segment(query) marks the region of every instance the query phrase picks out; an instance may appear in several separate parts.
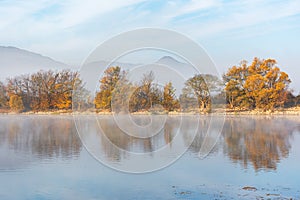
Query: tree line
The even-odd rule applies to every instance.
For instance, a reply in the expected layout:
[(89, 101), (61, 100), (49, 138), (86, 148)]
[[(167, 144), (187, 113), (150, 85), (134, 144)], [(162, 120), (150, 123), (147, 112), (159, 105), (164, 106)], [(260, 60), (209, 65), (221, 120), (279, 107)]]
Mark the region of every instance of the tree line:
[[(300, 104), (300, 95), (294, 96), (288, 87), (291, 81), (287, 73), (281, 71), (275, 59), (261, 59), (255, 58), (249, 65), (246, 61), (242, 61), (238, 66), (231, 67), (223, 76), (222, 80), (213, 75), (207, 74), (197, 74), (187, 80), (180, 94), (177, 96), (176, 91), (171, 81), (162, 86), (158, 85), (155, 81), (155, 76), (152, 71), (145, 73), (139, 82), (133, 83), (128, 80), (126, 72), (118, 66), (114, 66), (107, 68), (99, 81), (100, 86), (95, 95), (92, 95), (84, 86), (78, 72), (68, 70), (54, 71), (42, 71), (29, 75), (22, 75), (7, 79), (6, 83), (0, 82), (0, 110), (11, 110), (16, 112), (29, 111), (68, 110), (72, 109), (72, 102), (75, 102), (74, 107), (79, 110), (86, 109), (92, 109), (98, 111), (110, 111), (119, 112), (126, 111), (130, 112), (145, 111), (185, 111), (196, 111), (210, 112), (213, 104), (226, 104), (228, 108), (232, 109), (249, 110), (257, 109), (266, 110), (272, 110), (278, 107), (295, 106)], [(72, 95), (74, 85), (77, 91)]]
[(55, 72), (51, 70), (47, 71), (40, 71), (31, 75), (22, 75), (7, 79), (7, 84), (0, 82), (0, 108), (5, 109), (9, 109), (16, 112), (29, 111), (43, 111), (65, 109), (72, 109), (72, 91), (75, 84), (83, 88), (82, 82), (79, 78), (78, 72), (74, 72), (69, 70), (64, 70)]
[(292, 104), (296, 105), (299, 104), (300, 96), (295, 97), (289, 89), (289, 85), (291, 81), (287, 73), (281, 71), (277, 64), (276, 60), (272, 59), (268, 59), (262, 60), (257, 58), (253, 58), (255, 59), (248, 65), (246, 61), (242, 61), (240, 65), (231, 67), (223, 77), (225, 85), (224, 91), (226, 96), (229, 108), (235, 108), (248, 110), (257, 109), (268, 110), (272, 110), (277, 107), (291, 106)]

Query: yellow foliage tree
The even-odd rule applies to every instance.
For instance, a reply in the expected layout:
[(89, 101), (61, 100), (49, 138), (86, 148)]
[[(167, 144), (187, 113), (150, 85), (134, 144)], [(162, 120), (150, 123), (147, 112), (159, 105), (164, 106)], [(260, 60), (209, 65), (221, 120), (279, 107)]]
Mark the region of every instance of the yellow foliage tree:
[(175, 94), (175, 90), (171, 82), (168, 82), (164, 87), (163, 96), (163, 100), (162, 104), (164, 108), (168, 111), (173, 111), (179, 108), (179, 102), (176, 98)]
[(24, 108), (23, 102), (21, 97), (17, 95), (12, 95), (11, 97), (10, 95), (9, 105), (11, 109), (12, 110), (16, 112), (21, 112)]
[(290, 82), (289, 76), (284, 72), (280, 71), (278, 66), (276, 60), (272, 59), (261, 60), (255, 57), (253, 61), (248, 67), (246, 61), (241, 62), (240, 66), (235, 66), (229, 69), (227, 73), (223, 77), (226, 85), (225, 88), (228, 103), (232, 109), (237, 107), (242, 108), (252, 109), (256, 108), (266, 110), (272, 110), (276, 107), (284, 105), (288, 91), (288, 86)]
[(124, 72), (121, 72), (121, 71), (120, 67), (116, 66), (117, 67), (112, 66), (112, 67), (107, 68), (104, 73), (104, 75), (100, 81), (100, 91), (97, 93), (94, 101), (96, 109), (107, 110), (111, 111), (111, 103), (113, 90), (114, 90), (116, 85), (120, 79), (124, 76)]

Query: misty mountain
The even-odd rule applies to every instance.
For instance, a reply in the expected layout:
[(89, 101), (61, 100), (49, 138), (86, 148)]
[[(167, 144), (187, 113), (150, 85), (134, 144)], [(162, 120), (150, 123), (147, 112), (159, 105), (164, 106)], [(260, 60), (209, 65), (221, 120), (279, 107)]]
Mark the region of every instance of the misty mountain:
[[(173, 57), (169, 56), (164, 56), (159, 59), (151, 63), (145, 64), (137, 64), (122, 62), (96, 61), (97, 62), (86, 63), (82, 68), (86, 70), (81, 71), (81, 77), (86, 84), (87, 88), (93, 92), (97, 86), (102, 75), (100, 70), (110, 66), (119, 66), (124, 70), (129, 71), (129, 80), (133, 82), (139, 82), (145, 73), (152, 71), (154, 72), (156, 83), (163, 85), (168, 82), (171, 81), (177, 90), (177, 92), (181, 91), (185, 81), (197, 73), (197, 72), (193, 66), (183, 61), (179, 61)], [(0, 46), (0, 67), (1, 71), (0, 76), (0, 81), (4, 81), (7, 78), (23, 74), (30, 74), (42, 70), (58, 70), (70, 68), (70, 67), (49, 57), (36, 53), (14, 47), (8, 47)]]
[(156, 64), (167, 66), (171, 69), (169, 70), (176, 70), (177, 73), (182, 76), (186, 79), (187, 79), (198, 73), (196, 69), (190, 64), (185, 62), (181, 62), (170, 56), (165, 56), (156, 61)]
[(69, 67), (65, 64), (61, 62), (56, 61), (48, 57), (32, 52), (14, 47), (10, 47), (0, 46), (0, 70), (1, 68), (0, 79), (2, 81), (6, 79), (6, 78), (18, 75), (32, 73), (36, 72), (40, 70), (47, 70), (51, 69), (54, 70), (65, 69)]
[(186, 80), (190, 78), (197, 73), (197, 72), (193, 66), (187, 63), (184, 63), (179, 61), (173, 57), (169, 56), (164, 56), (159, 59), (151, 63), (143, 64), (136, 64), (120, 62), (116, 62), (98, 61), (84, 64), (83, 69), (80, 74), (82, 79), (86, 84), (87, 89), (91, 91), (95, 91), (99, 86), (99, 80), (103, 74), (102, 70), (110, 66), (120, 66), (123, 70), (127, 71), (127, 77), (131, 82), (136, 83), (140, 81), (145, 73), (152, 71), (154, 74), (155, 78), (154, 82), (158, 84), (163, 87), (167, 82), (171, 81), (177, 92), (175, 93), (179, 94), (183, 87)]

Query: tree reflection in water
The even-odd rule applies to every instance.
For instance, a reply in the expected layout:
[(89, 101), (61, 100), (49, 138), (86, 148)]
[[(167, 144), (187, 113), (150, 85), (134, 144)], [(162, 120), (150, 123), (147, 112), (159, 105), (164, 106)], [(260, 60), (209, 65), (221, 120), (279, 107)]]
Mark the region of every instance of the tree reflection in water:
[[(300, 120), (296, 117), (276, 117), (238, 116), (240, 117), (232, 116), (227, 116), (223, 129), (222, 134), (218, 142), (211, 152), (210, 157), (214, 153), (223, 150), (224, 155), (228, 156), (230, 160), (236, 163), (241, 163), (244, 168), (248, 168), (250, 164), (256, 171), (263, 170), (276, 170), (279, 162), (284, 158), (288, 157), (291, 146), (290, 141), (292, 138), (295, 128), (299, 129)], [(213, 120), (216, 118), (202, 117), (200, 120), (200, 128), (189, 150), (196, 154), (198, 154), (208, 129), (210, 119)], [(189, 134), (184, 134), (184, 140), (188, 140)]]
[[(112, 161), (119, 161), (127, 157), (126, 151), (128, 151), (138, 153), (147, 153), (152, 152), (164, 147), (166, 145), (171, 145), (172, 140), (177, 133), (178, 129), (180, 125), (180, 119), (176, 117), (172, 118), (167, 118), (166, 122), (163, 126), (158, 133), (151, 137), (143, 138), (134, 137), (127, 134), (119, 128), (116, 122), (110, 117), (101, 117), (98, 121), (103, 133), (104, 134), (100, 134), (101, 149), (106, 155), (106, 157)], [(149, 120), (144, 116), (138, 116), (135, 118), (139, 118), (139, 124), (146, 124)], [(112, 144), (120, 149), (113, 148)], [(103, 138), (107, 137), (108, 141)], [(119, 151), (124, 149), (125, 151)]]
[(76, 130), (72, 117), (58, 117), (60, 116), (53, 117), (43, 116), (39, 117), (37, 116), (33, 117), (25, 116), (14, 116), (12, 117), (1, 117), (0, 124), (0, 145), (2, 146), (6, 144), (11, 149), (17, 153), (28, 154), (37, 156), (38, 158), (49, 159), (53, 157), (72, 158), (70, 157), (78, 156), (81, 150), (81, 143), (77, 135)]
[(290, 142), (290, 138), (295, 127), (296, 124), (286, 118), (258, 117), (228, 117), (223, 130), (224, 146), (224, 152), (232, 161), (241, 163), (246, 169), (250, 163), (256, 171), (263, 169), (268, 170), (276, 170), (277, 166), (281, 159), (288, 157), (289, 152), (291, 147)]
[[(299, 119), (296, 117), (272, 117), (228, 116), (225, 122), (222, 134), (212, 152), (218, 152), (223, 151), (224, 155), (235, 163), (241, 163), (245, 169), (251, 165), (256, 170), (276, 170), (279, 162), (284, 158), (288, 157), (291, 146), (290, 141), (292, 138), (293, 132), (297, 126), (299, 132)], [(6, 151), (14, 151), (16, 154), (33, 156), (40, 159), (50, 159), (55, 157), (70, 158), (79, 156), (82, 146), (76, 131), (72, 116), (16, 116), (10, 117), (0, 116), (0, 147)], [(83, 127), (84, 135), (82, 139), (91, 140), (96, 143), (99, 147), (96, 151), (101, 151), (107, 159), (113, 162), (119, 162), (127, 158), (127, 151), (138, 153), (150, 153), (166, 146), (169, 148), (177, 148), (177, 146), (172, 146), (172, 141), (176, 134), (181, 133), (180, 137), (183, 145), (187, 146), (191, 140), (195, 139), (188, 150), (197, 156), (200, 149), (208, 129), (210, 120), (216, 120), (215, 116), (206, 116), (200, 117), (198, 134), (193, 139), (191, 132), (194, 130), (195, 118), (186, 116), (186, 123), (180, 124), (181, 117), (177, 116), (168, 117), (165, 124), (157, 134), (148, 138), (139, 138), (127, 135), (121, 130), (111, 116), (106, 117), (100, 117), (99, 123), (104, 133), (94, 137), (93, 133), (99, 129), (98, 124), (87, 118), (83, 118), (81, 126)], [(137, 115), (138, 120), (142, 124), (148, 124), (147, 119)], [(2, 154), (2, 163), (7, 162), (8, 156)], [(112, 147), (111, 143), (118, 147), (124, 152)], [(105, 136), (110, 140), (104, 140)]]

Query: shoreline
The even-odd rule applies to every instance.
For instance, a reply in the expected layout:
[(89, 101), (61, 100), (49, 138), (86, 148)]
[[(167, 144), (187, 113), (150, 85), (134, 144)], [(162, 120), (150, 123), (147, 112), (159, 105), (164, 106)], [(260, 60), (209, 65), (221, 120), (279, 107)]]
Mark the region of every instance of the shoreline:
[[(273, 111), (249, 110), (251, 111), (240, 110), (226, 109), (216, 109), (212, 112), (207, 113), (203, 112), (197, 112), (193, 111), (187, 112), (178, 112), (174, 111), (170, 112), (153, 112), (145, 111), (130, 113), (132, 115), (158, 115), (181, 116), (204, 115), (204, 116), (208, 115), (212, 115), (216, 116), (220, 115), (237, 116), (242, 116), (246, 115), (253, 116), (257, 115), (262, 116), (275, 116), (296, 115), (300, 115), (300, 106), (296, 107), (276, 109)], [(111, 115), (115, 114), (112, 112), (98, 112), (88, 111), (78, 112), (74, 112), (71, 110), (60, 110), (56, 111), (47, 111), (33, 112), (33, 111), (17, 113), (18, 112), (13, 112), (9, 111), (5, 112), (0, 112), (0, 115), (97, 115), (101, 116), (102, 115)]]

